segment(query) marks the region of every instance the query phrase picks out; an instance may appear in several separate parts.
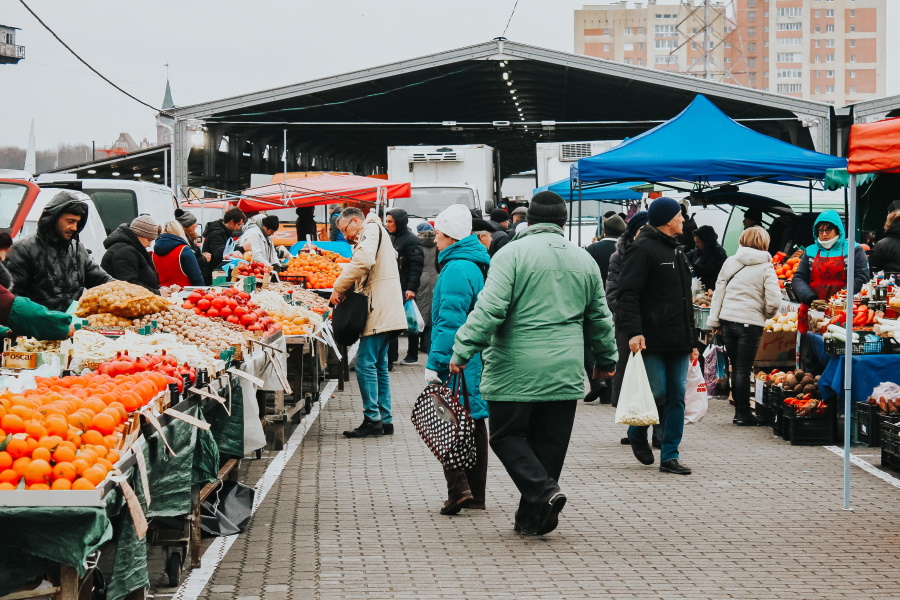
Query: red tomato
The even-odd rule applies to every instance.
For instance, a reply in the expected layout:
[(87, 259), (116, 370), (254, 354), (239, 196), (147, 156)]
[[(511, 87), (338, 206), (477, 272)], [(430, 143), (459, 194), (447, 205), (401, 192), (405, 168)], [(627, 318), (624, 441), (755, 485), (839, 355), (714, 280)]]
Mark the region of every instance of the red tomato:
[(229, 316), (225, 319), (229, 322), (236, 324), (240, 324), (240, 318), (234, 315)]
[(202, 294), (199, 294), (201, 293), (195, 291), (188, 296), (187, 301), (192, 303), (196, 303), (198, 301), (202, 298)]
[(205, 298), (203, 298), (196, 303), (197, 308), (201, 310), (201, 311), (205, 311), (209, 309), (211, 305), (211, 303), (209, 299)]
[(210, 308), (206, 313), (206, 317), (211, 318), (219, 317), (220, 315), (219, 311), (218, 310), (214, 308)]
[(214, 309), (218, 310), (222, 308), (226, 304), (224, 300), (222, 298), (218, 297), (211, 301), (211, 305)]
[(226, 318), (232, 315), (233, 311), (227, 306), (223, 306), (219, 311), (219, 316), (223, 318)]
[(226, 302), (226, 304), (230, 309), (234, 310), (234, 308), (238, 306), (238, 302), (232, 298), (228, 298)]
[(241, 306), (239, 305), (233, 309), (233, 314), (238, 317), (242, 317), (247, 314), (248, 314), (249, 310), (246, 306)]
[(241, 323), (246, 326), (252, 325), (256, 322), (257, 318), (256, 313), (248, 312), (240, 317)]

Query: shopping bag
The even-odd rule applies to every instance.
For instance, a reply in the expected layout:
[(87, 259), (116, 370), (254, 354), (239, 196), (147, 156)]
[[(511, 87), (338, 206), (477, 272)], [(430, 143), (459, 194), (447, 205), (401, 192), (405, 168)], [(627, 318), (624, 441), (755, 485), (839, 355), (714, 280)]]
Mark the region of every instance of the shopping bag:
[(470, 413), (470, 403), (464, 375), (456, 376), (453, 388), (441, 385), (428, 385), (418, 398), (412, 412), (411, 421), (427, 446), (446, 469), (471, 469), (476, 465), (477, 453), (475, 438), (475, 422)]
[(659, 423), (658, 410), (652, 393), (642, 355), (639, 351), (638, 353), (630, 354), (623, 378), (615, 419), (616, 424), (636, 426), (647, 426)]
[(215, 536), (225, 536), (232, 535), (242, 532), (250, 521), (255, 494), (255, 489), (240, 483), (230, 480), (224, 480), (218, 490), (201, 504), (201, 530)]
[(404, 307), (408, 326), (408, 332), (414, 334), (423, 333), (425, 326), (424, 320), (415, 301), (411, 299), (405, 301)]
[(724, 347), (715, 340), (706, 349), (703, 354), (704, 360), (704, 364), (703, 371), (706, 383), (707, 395), (712, 396), (724, 395), (728, 393), (728, 384), (726, 376), (727, 370), (727, 355)]
[(700, 422), (708, 410), (708, 401), (706, 383), (703, 371), (700, 366), (699, 359), (694, 359), (688, 367), (685, 400), (685, 424), (696, 423)]

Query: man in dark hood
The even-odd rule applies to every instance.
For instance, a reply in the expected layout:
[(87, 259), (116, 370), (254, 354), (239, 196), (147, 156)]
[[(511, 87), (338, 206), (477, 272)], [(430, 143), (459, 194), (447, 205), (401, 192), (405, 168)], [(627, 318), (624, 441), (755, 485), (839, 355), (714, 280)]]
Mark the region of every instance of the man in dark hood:
[(686, 254), (690, 263), (695, 277), (699, 279), (708, 290), (714, 290), (719, 272), (727, 257), (725, 250), (718, 242), (718, 235), (713, 227), (705, 225), (695, 230), (693, 234), (695, 249)]
[(246, 215), (239, 208), (232, 208), (225, 212), (222, 219), (208, 223), (203, 232), (204, 241), (202, 248), (202, 252), (210, 254), (208, 265), (203, 274), (207, 285), (211, 283), (212, 277), (212, 272), (221, 266), (228, 241), (239, 234), (247, 220)]
[[(396, 208), (387, 213), (385, 219), (385, 226), (391, 236), (397, 256), (401, 287), (404, 293), (404, 301), (414, 299), (419, 289), (421, 276), (424, 264), (424, 257), (421, 240), (408, 228), (408, 214), (404, 209)], [(405, 365), (418, 363), (418, 352), (412, 353), (413, 348), (418, 348), (418, 339), (414, 343), (412, 339), (416, 334), (410, 334), (410, 343), (407, 354), (403, 361)], [(396, 338), (390, 343), (388, 361), (390, 367), (399, 357)]]
[(88, 205), (73, 191), (61, 191), (52, 198), (40, 216), (35, 234), (15, 244), (10, 251), (7, 266), (12, 276), (17, 295), (26, 297), (52, 310), (63, 311), (67, 310), (72, 301), (79, 297), (83, 289), (93, 287), (113, 280), (91, 257), (77, 236), (85, 227), (89, 211)]

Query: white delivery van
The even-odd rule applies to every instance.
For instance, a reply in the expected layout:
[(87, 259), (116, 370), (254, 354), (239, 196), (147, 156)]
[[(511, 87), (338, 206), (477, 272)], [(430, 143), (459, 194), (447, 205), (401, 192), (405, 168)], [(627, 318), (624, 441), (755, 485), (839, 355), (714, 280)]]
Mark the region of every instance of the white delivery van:
[(149, 182), (112, 179), (79, 179), (63, 174), (46, 174), (38, 177), (37, 182), (41, 187), (52, 186), (54, 182), (58, 182), (67, 189), (79, 189), (92, 199), (107, 235), (123, 223), (129, 223), (136, 217), (142, 214), (150, 215), (159, 225), (174, 219), (174, 211), (177, 206), (169, 188), (165, 186)]
[[(428, 214), (410, 213), (424, 219), (431, 218), (453, 203), (463, 203), (480, 210), (489, 210), (496, 201), (497, 189), (495, 173), (494, 148), (481, 144), (446, 146), (392, 146), (387, 148), (388, 170), (388, 180), (412, 183), (414, 197), (418, 188), (420, 199), (409, 203), (422, 208), (429, 206)], [(470, 190), (474, 191), (474, 200), (461, 202), (452, 201), (452, 198), (461, 194), (469, 196)], [(432, 215), (432, 209), (438, 207), (438, 202), (443, 202), (442, 208)], [(403, 199), (398, 199), (397, 206), (405, 208), (402, 204)]]
[(105, 250), (103, 242), (107, 236), (96, 206), (90, 197), (82, 192), (71, 190), (64, 190), (60, 188), (42, 188), (30, 210), (15, 241), (23, 239), (36, 233), (39, 219), (44, 209), (56, 194), (62, 191), (68, 191), (74, 194), (88, 205), (89, 212), (86, 225), (79, 235), (79, 239), (89, 252), (94, 261), (99, 264)]

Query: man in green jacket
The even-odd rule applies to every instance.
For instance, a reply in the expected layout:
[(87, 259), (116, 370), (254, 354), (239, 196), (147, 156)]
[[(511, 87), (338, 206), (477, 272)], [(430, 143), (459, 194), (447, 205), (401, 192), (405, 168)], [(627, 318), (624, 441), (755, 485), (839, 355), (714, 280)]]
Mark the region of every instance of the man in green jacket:
[(542, 535), (554, 530), (566, 499), (558, 484), (570, 438), (577, 402), (584, 394), (584, 343), (590, 344), (596, 362), (595, 377), (610, 378), (614, 373), (617, 356), (611, 315), (606, 302), (601, 275), (596, 262), (578, 246), (562, 237), (567, 215), (564, 199), (552, 192), (542, 192), (534, 196), (527, 212), (528, 227), (494, 255), (485, 285), (472, 312), (456, 334), (450, 370), (458, 373), (474, 355), (481, 352), (484, 364), (481, 391), (489, 406), (490, 444), (522, 495), (515, 519), (515, 530), (526, 535)]

